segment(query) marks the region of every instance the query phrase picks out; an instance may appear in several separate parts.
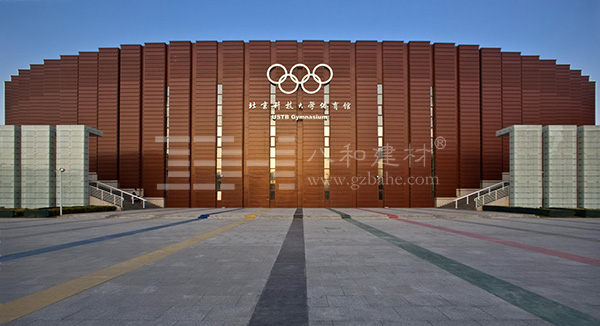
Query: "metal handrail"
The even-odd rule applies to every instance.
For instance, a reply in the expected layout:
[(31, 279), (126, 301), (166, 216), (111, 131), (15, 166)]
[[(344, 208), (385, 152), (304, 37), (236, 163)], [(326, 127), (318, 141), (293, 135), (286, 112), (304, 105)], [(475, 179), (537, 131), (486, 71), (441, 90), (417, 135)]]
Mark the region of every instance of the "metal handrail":
[[(476, 209), (477, 208), (490, 202), (496, 201), (505, 197), (509, 195), (508, 188), (509, 190), (509, 185), (505, 185), (500, 188), (494, 190), (490, 193), (484, 194), (479, 196), (474, 199), (475, 205)], [(498, 196), (501, 192), (503, 193), (499, 196)], [(492, 198), (492, 194), (494, 195)], [(491, 199), (493, 200), (488, 200)]]
[(141, 197), (109, 185), (98, 181), (90, 181), (90, 185), (95, 184), (96, 187), (99, 188), (98, 186), (101, 186), (110, 189), (110, 193), (113, 194), (113, 191), (120, 193), (120, 198), (121, 196), (124, 200), (124, 193), (132, 198), (132, 202), (134, 200), (140, 200), (142, 203), (142, 207), (146, 209), (146, 204), (147, 200)]
[(467, 194), (457, 198), (454, 200), (455, 206), (455, 208), (458, 208), (458, 202), (461, 200), (466, 198), (466, 204), (469, 204), (469, 197), (476, 195), (478, 198), (480, 195), (480, 193), (486, 192), (491, 193), (493, 187), (494, 188), (500, 186), (501, 188), (509, 184), (509, 182), (507, 181), (503, 181), (498, 183), (497, 183), (481, 189), (475, 192)]
[(120, 207), (123, 208), (123, 206), (124, 198), (116, 194), (111, 193), (100, 188), (94, 185), (90, 185), (90, 195), (99, 199), (106, 202), (111, 203)]

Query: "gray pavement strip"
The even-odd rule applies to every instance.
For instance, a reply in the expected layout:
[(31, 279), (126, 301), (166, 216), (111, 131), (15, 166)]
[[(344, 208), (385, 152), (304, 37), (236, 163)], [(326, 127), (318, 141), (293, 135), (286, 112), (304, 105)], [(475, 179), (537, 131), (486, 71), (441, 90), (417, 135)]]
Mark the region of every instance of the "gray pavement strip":
[(97, 225), (84, 227), (80, 227), (60, 230), (53, 231), (41, 232), (16, 236), (2, 236), (1, 239), (14, 239), (30, 237), (49, 234), (63, 233), (65, 232), (83, 230), (101, 227), (106, 227), (115, 225), (132, 223), (146, 221), (160, 218), (156, 217), (154, 218), (141, 218), (133, 220), (115, 222), (108, 224)]
[(308, 325), (308, 313), (305, 252), (304, 233), (302, 214), (302, 208), (296, 210), (288, 232), (272, 269), (269, 277), (249, 322), (248, 326), (261, 326), (266, 325), (281, 326)]
[(540, 223), (528, 221), (525, 221), (508, 219), (506, 220), (512, 222), (521, 223), (539, 225), (549, 226), (553, 227), (562, 228), (576, 229), (580, 230), (593, 231), (600, 232), (600, 228), (590, 228), (578, 227), (567, 225), (563, 225), (555, 223), (553, 222), (574, 222), (582, 224), (584, 223), (590, 226), (594, 224), (592, 223), (580, 221), (557, 220), (556, 220), (552, 218), (546, 218), (548, 219), (544, 219), (544, 221), (553, 221), (550, 223)]
[(454, 219), (451, 221), (455, 222), (471, 224), (487, 226), (493, 227), (513, 230), (533, 233), (545, 235), (557, 236), (560, 237), (576, 239), (580, 240), (596, 242), (600, 242), (600, 238), (592, 238), (577, 236), (558, 233), (551, 232), (537, 231), (533, 230), (507, 226), (497, 225), (485, 223), (477, 222)]
[[(53, 222), (49, 223), (39, 223), (32, 225), (17, 226), (11, 227), (1, 227), (2, 224), (9, 223), (7, 222), (0, 223), (0, 231), (15, 229), (28, 228), (36, 227), (49, 226), (54, 226), (67, 224), (91, 221), (95, 221), (104, 219), (104, 217), (101, 218), (79, 219), (71, 221), (61, 221), (61, 219), (52, 219)], [(40, 222), (42, 222), (41, 221), (37, 219), (34, 221)], [(47, 221), (49, 219), (43, 219)], [(60, 221), (62, 222), (57, 222)]]
[(436, 253), (373, 227), (350, 218), (345, 218), (345, 220), (366, 231), (430, 263), (508, 302), (549, 322), (558, 325), (600, 325), (600, 321), (592, 316), (554, 301), (518, 286)]

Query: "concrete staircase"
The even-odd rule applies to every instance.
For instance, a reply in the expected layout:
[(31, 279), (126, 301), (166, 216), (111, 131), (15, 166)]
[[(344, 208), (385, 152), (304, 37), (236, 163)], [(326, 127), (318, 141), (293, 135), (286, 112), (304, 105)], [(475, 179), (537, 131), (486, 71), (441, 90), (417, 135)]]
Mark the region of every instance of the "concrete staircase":
[(94, 197), (108, 204), (116, 206), (121, 208), (121, 210), (129, 210), (151, 208), (160, 208), (160, 207), (147, 201), (147, 200), (142, 197), (133, 194), (103, 182), (95, 181), (90, 181), (90, 196)]
[(497, 183), (457, 198), (449, 203), (441, 206), (438, 208), (464, 209), (471, 210), (475, 210), (483, 205), (492, 203), (508, 196), (509, 194), (509, 182), (505, 181)]

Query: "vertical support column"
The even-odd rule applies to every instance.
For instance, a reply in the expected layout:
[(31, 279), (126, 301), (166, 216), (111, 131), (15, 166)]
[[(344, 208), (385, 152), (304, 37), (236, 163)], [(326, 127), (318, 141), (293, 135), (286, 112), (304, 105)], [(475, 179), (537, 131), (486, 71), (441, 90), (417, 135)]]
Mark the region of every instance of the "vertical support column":
[[(156, 202), (160, 203), (161, 199), (169, 195), (164, 193), (167, 188), (165, 184), (166, 178), (166, 146), (165, 142), (168, 135), (166, 130), (167, 108), (167, 93), (166, 76), (167, 72), (166, 47), (165, 43), (147, 43), (143, 48), (142, 56), (141, 117), (141, 142), (142, 146), (141, 157), (141, 164), (142, 168), (141, 183), (144, 189), (144, 196), (155, 198)], [(179, 162), (175, 161), (168, 164), (189, 165), (189, 161)]]
[(78, 65), (79, 57), (76, 55), (67, 55), (65, 56), (61, 56), (60, 65), (60, 94), (59, 98), (60, 106), (60, 120), (61, 124), (65, 124), (72, 125), (77, 124), (78, 88)]
[(480, 54), (481, 88), (481, 174), (482, 186), (502, 179), (502, 139), (495, 137), (495, 131), (503, 128), (502, 123), (502, 65), (500, 49), (481, 49)]
[(3, 125), (0, 128), (0, 151), (2, 154), (0, 157), (0, 207), (13, 208), (21, 208), (21, 163), (21, 130), (19, 126)]
[(458, 45), (458, 70), (459, 114), (459, 186), (464, 192), (468, 193), (480, 188), (481, 172), (481, 128), (480, 95), (480, 58), (478, 46), (474, 45)]
[(11, 115), (17, 125), (29, 124), (25, 122), (36, 116), (31, 113), (31, 80), (32, 70), (19, 70), (19, 75), (18, 92), (13, 93), (13, 103), (13, 111)]
[(44, 83), (43, 108), (44, 111), (42, 116), (38, 116), (38, 118), (43, 118), (43, 124), (56, 125), (61, 124), (60, 117), (60, 73), (61, 75), (60, 66), (60, 60), (53, 59), (51, 60), (44, 60), (44, 70), (43, 85)]
[(377, 176), (378, 168), (377, 163), (379, 159), (377, 151), (378, 134), (383, 138), (383, 126), (379, 130), (377, 120), (378, 98), (383, 99), (377, 95), (377, 86), (379, 82), (378, 71), (381, 67), (380, 50), (381, 43), (368, 41), (358, 41), (355, 49), (356, 57), (356, 103), (355, 107), (356, 113), (356, 127), (357, 143), (354, 157), (356, 161), (356, 175), (359, 181), (356, 187), (358, 207), (380, 207)]
[(541, 143), (542, 127), (539, 125), (516, 125), (497, 131), (496, 136), (509, 135), (510, 151), (510, 189), (509, 194), (511, 206), (532, 207), (541, 207), (542, 203), (542, 148)]
[[(98, 52), (80, 52), (79, 58), (78, 79), (78, 119), (77, 124), (89, 126), (95, 128), (98, 126)], [(92, 139), (89, 144), (90, 148), (90, 172), (97, 172), (97, 139)], [(32, 89), (34, 88), (32, 84)]]
[(577, 136), (577, 130), (576, 126), (560, 126), (554, 125), (543, 127), (543, 182), (544, 196), (543, 201), (544, 207), (576, 207), (577, 203), (577, 150), (576, 146)]
[[(276, 149), (271, 148), (270, 159), (271, 162), (275, 161), (276, 173), (275, 201), (271, 201), (271, 207), (299, 207), (297, 192), (298, 190), (298, 177), (299, 163), (296, 158), (298, 154), (298, 128), (299, 122), (291, 119), (281, 119), (270, 129), (276, 129)], [(297, 41), (278, 41), (271, 43), (271, 62), (279, 62), (289, 69), (299, 62), (299, 46)], [(291, 94), (286, 94), (278, 90), (275, 85), (271, 85), (271, 114), (292, 114), (297, 112), (290, 110), (298, 99), (298, 94), (301, 90)], [(316, 110), (323, 111), (319, 106), (319, 101), (315, 101), (315, 108), (304, 108), (305, 112)], [(292, 90), (291, 83), (285, 82), (281, 85), (284, 89)], [(272, 150), (275, 150), (275, 157), (272, 156)], [(282, 73), (279, 68), (277, 74)], [(310, 85), (307, 82), (306, 88)], [(308, 124), (308, 121), (301, 123)], [(275, 72), (271, 75), (274, 76)]]
[[(269, 41), (253, 41), (246, 44), (245, 59), (245, 73), (246, 79), (245, 90), (246, 102), (256, 103), (256, 109), (247, 111), (244, 117), (244, 164), (244, 207), (264, 207), (269, 202), (270, 194), (269, 167), (270, 135), (264, 131), (270, 129), (270, 111), (268, 106), (270, 95), (270, 83), (265, 81), (265, 74), (271, 63), (271, 46)], [(266, 102), (266, 108), (261, 106)]]
[(597, 140), (600, 139), (600, 126), (581, 126), (577, 128), (578, 158), (577, 163), (578, 169), (577, 173), (578, 181), (577, 191), (578, 197), (578, 207), (583, 208), (589, 208), (600, 209), (600, 142)]
[[(12, 117), (12, 112), (17, 111), (13, 108), (13, 99), (17, 99), (17, 95), (13, 95), (13, 91), (11, 91), (11, 86), (16, 76), (11, 76), (11, 81), (5, 81), (5, 89), (4, 87), (5, 92), (4, 119), (4, 125), (14, 124), (14, 121)], [(16, 94), (19, 85), (15, 83), (15, 87), (14, 89)]]
[(426, 181), (432, 179), (431, 159), (432, 159), (430, 144), (431, 140), (431, 88), (433, 84), (433, 62), (432, 47), (429, 42), (410, 42), (408, 46), (409, 50), (409, 91), (410, 141), (407, 150), (404, 154), (404, 158), (409, 160), (410, 174), (410, 207), (433, 207), (434, 203), (431, 184)]
[(210, 41), (196, 42), (193, 46), (192, 69), (192, 108), (191, 117), (192, 121), (191, 130), (192, 140), (191, 153), (193, 165), (191, 170), (192, 190), (192, 207), (216, 207), (216, 195), (215, 191), (216, 177), (215, 163), (216, 159), (216, 137), (217, 77), (217, 66), (218, 62), (217, 43)]
[[(323, 85), (322, 90), (314, 94), (303, 93), (301, 87), (297, 93), (296, 112), (290, 111), (299, 115), (303, 115), (304, 111), (309, 115), (316, 113), (328, 116), (325, 120), (298, 120), (298, 136), (296, 158), (297, 163), (299, 207), (327, 207), (331, 193), (330, 175), (332, 162), (331, 151), (332, 127), (330, 123), (331, 112), (339, 109), (330, 108), (330, 85)], [(298, 51), (302, 60), (297, 60), (308, 66), (311, 70), (319, 64), (328, 63), (328, 44), (321, 41), (305, 41), (300, 44)], [(319, 68), (316, 72), (323, 82), (330, 78), (329, 72), (323, 68)], [(310, 90), (317, 89), (312, 79), (304, 85)], [(316, 103), (315, 111), (310, 111), (309, 106), (311, 102)], [(320, 108), (320, 103), (326, 103), (324, 108)], [(301, 102), (304, 107), (302, 110), (298, 107)], [(313, 182), (319, 180), (321, 176), (324, 182)]]
[(56, 183), (55, 158), (55, 146), (56, 128), (51, 126), (27, 125), (29, 126), (22, 126), (21, 155), (21, 172), (22, 208), (34, 208), (51, 207), (55, 206), (55, 187)]
[(150, 196), (163, 197), (163, 192), (155, 190), (157, 186), (153, 185), (153, 189), (148, 188), (148, 183), (141, 184), (141, 149), (142, 137), (141, 120), (142, 54), (142, 47), (139, 45), (123, 45), (120, 54), (119, 91), (119, 160), (118, 164), (119, 186), (123, 188), (137, 188), (141, 186), (145, 187), (144, 197)]
[[(506, 53), (502, 53), (502, 126), (504, 128), (514, 125), (522, 124), (522, 102), (521, 59), (520, 53), (510, 52)], [(502, 144), (503, 152), (503, 159), (502, 172), (509, 172), (509, 138), (505, 137)]]
[[(98, 68), (98, 128), (104, 132), (105, 136), (97, 140), (98, 170), (98, 180), (119, 180), (118, 172), (119, 168), (118, 163), (119, 131), (119, 66), (120, 50), (117, 48), (104, 48), (99, 50)], [(61, 122), (64, 125), (69, 123)], [(135, 119), (132, 123), (136, 123)]]
[(446, 202), (450, 201), (455, 197), (458, 185), (458, 111), (457, 88), (457, 47), (452, 43), (435, 43), (433, 47), (434, 81), (435, 133), (435, 139), (439, 139), (442, 143), (436, 144), (434, 160), (435, 160), (435, 175), (438, 181), (435, 194), (436, 198), (436, 206), (442, 205)]
[(191, 54), (191, 43), (186, 41), (171, 41), (167, 48), (167, 70), (168, 110), (166, 116), (167, 126), (167, 156), (168, 160), (167, 171), (168, 196), (165, 207), (190, 207), (191, 188), (190, 167), (191, 156), (190, 151), (190, 116)]
[(222, 144), (221, 142), (223, 164), (221, 184), (221, 188), (223, 196), (221, 203), (223, 207), (243, 207), (243, 180), (242, 176), (243, 162), (243, 155), (242, 151), (243, 147), (244, 113), (249, 103), (244, 103), (244, 42), (240, 41), (227, 41), (222, 43), (221, 49), (221, 67), (220, 82), (223, 86), (222, 95)]
[[(356, 148), (355, 133), (356, 122), (355, 117), (356, 107), (354, 103), (355, 93), (355, 62), (354, 43), (343, 41), (330, 41), (329, 46), (329, 55), (328, 62), (334, 71), (335, 76), (330, 85), (330, 99), (334, 102), (338, 102), (342, 109), (330, 110), (330, 151), (331, 155), (330, 170), (332, 180), (344, 178), (349, 181), (355, 174), (357, 161), (349, 158), (348, 153), (355, 153)], [(329, 207), (356, 207), (356, 191), (352, 183), (343, 183), (331, 182)], [(343, 105), (347, 100), (350, 106), (349, 110), (343, 109)]]
[(66, 169), (62, 174), (62, 188), (60, 184), (60, 172), (57, 172), (56, 197), (56, 204), (59, 205), (61, 198), (61, 187), (62, 189), (62, 205), (66, 207), (71, 206), (85, 206), (89, 205), (89, 136), (102, 136), (102, 131), (82, 125), (60, 125), (56, 127), (56, 169)]

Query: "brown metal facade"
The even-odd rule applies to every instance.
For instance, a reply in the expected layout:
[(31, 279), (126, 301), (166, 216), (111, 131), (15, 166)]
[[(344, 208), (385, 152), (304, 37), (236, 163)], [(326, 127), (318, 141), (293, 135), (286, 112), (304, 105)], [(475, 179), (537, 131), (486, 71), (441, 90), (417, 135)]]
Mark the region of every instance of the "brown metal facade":
[[(143, 188), (145, 197), (162, 197), (169, 207), (432, 207), (436, 197), (454, 197), (459, 188), (479, 188), (482, 180), (500, 180), (509, 167), (507, 139), (495, 137), (496, 130), (515, 124), (562, 124), (589, 125), (595, 123), (595, 83), (579, 71), (551, 60), (472, 45), (420, 42), (330, 41), (258, 41), (196, 42), (178, 42), (129, 45), (64, 56), (22, 70), (5, 83), (5, 124), (83, 124), (103, 130), (104, 137), (90, 140), (90, 171), (98, 173), (99, 180), (118, 180), (121, 188)], [(335, 76), (328, 86), (313, 95), (300, 90), (292, 94), (284, 94), (266, 80), (266, 70), (276, 62), (288, 68), (302, 62), (311, 69), (322, 62), (332, 67)], [(276, 114), (324, 114), (319, 103), (329, 103), (329, 125), (322, 120), (271, 120), (271, 105), (279, 103)], [(378, 158), (383, 161), (384, 174), (378, 180)], [(281, 86), (290, 90), (295, 86), (289, 79)], [(310, 79), (305, 86), (313, 90), (318, 85)], [(329, 76), (320, 70), (318, 74), (323, 80)], [(342, 109), (342, 103), (349, 103), (350, 110)], [(285, 109), (289, 102), (295, 109)], [(305, 110), (297, 110), (300, 102)]]

